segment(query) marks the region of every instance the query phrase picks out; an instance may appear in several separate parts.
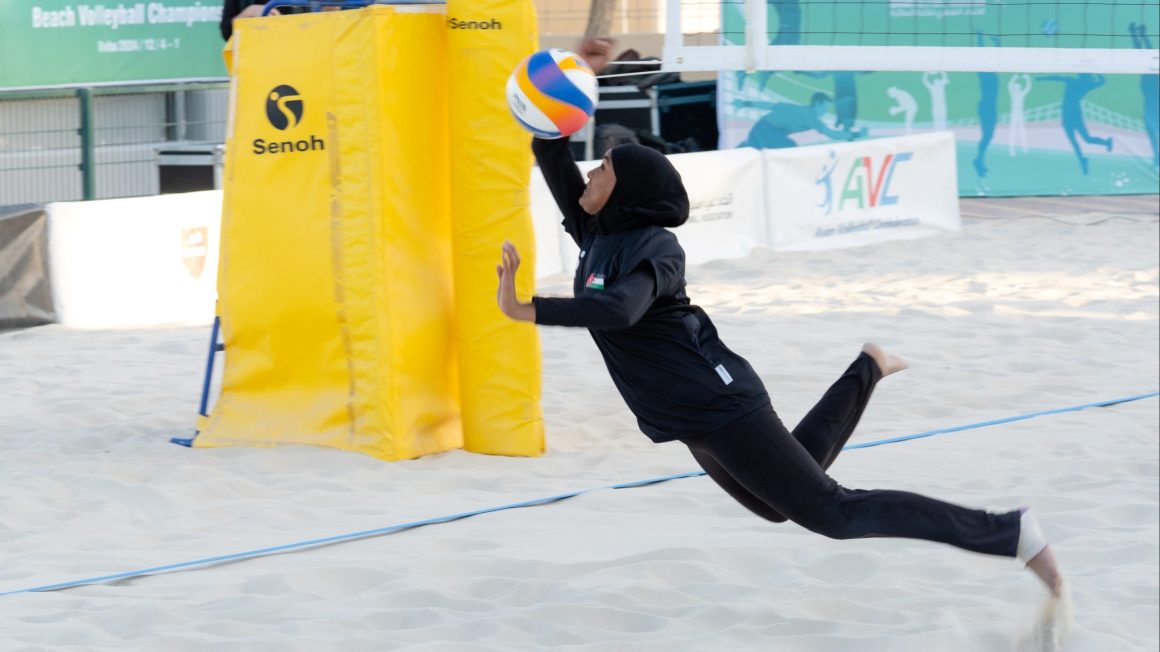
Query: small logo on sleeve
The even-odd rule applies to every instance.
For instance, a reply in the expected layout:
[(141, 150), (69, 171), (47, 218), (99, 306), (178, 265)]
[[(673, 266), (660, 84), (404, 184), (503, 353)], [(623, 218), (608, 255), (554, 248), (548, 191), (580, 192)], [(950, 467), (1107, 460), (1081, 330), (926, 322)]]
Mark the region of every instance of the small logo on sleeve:
[(733, 382), (733, 378), (728, 372), (723, 365), (720, 364), (715, 367), (715, 370), (721, 378), (725, 385), (729, 385)]
[(585, 287), (589, 289), (600, 290), (604, 289), (605, 278), (603, 275), (594, 273), (589, 275), (588, 279), (586, 281)]

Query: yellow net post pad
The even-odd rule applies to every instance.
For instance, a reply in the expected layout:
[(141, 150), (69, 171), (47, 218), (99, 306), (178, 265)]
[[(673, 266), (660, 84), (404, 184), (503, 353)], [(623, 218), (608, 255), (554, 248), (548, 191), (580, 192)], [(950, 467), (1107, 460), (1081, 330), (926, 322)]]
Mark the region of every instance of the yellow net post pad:
[(530, 138), (510, 115), (504, 92), (506, 80), (517, 63), (536, 49), (536, 15), (531, 0), (448, 0), (451, 165), (454, 269), (465, 449), (473, 452), (525, 456), (540, 455), (544, 449), (544, 430), (541, 407), (541, 359), (535, 326), (506, 319), (495, 303), (496, 273), (502, 242), (509, 238), (521, 252), (522, 265), (517, 278), (517, 294), (525, 301), (533, 293), (535, 262), (529, 187), (531, 167)]
[(405, 459), (463, 446), (458, 396), (452, 284), (446, 16), (430, 11), (374, 6), (361, 10), (239, 21), (232, 50), (233, 112), (227, 150), (219, 291), (225, 358), (221, 396), (194, 446), (314, 444), (362, 452), (387, 460)]

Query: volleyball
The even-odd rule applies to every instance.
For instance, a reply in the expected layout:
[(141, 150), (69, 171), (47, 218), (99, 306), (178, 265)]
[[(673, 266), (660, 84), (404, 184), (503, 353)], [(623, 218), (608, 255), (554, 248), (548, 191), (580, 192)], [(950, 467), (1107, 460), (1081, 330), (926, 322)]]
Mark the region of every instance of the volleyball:
[(551, 49), (533, 53), (518, 64), (507, 81), (506, 94), (510, 111), (520, 125), (537, 137), (551, 139), (567, 137), (581, 129), (593, 114), (598, 100), (598, 84), (594, 73), (584, 60), (575, 53), (560, 49)]

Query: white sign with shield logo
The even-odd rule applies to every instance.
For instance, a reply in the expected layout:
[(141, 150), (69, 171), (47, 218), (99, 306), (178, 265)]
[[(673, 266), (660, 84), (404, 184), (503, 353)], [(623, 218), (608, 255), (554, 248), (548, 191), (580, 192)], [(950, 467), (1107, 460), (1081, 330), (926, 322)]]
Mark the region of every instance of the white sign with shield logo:
[(219, 247), (221, 190), (101, 201), (52, 203), (48, 205), (50, 270), (57, 322), (67, 326), (82, 328), (142, 327), (169, 324), (205, 324), (213, 322)]

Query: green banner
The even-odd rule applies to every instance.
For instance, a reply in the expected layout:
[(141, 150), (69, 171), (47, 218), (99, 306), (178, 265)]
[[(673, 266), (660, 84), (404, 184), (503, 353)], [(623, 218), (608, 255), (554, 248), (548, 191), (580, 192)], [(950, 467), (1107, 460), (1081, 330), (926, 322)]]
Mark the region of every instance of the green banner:
[[(718, 86), (718, 113), (722, 148), (742, 146), (770, 149), (904, 135), (929, 131), (952, 131), (957, 139), (959, 192), (964, 196), (1158, 193), (1160, 189), (1160, 75), (1098, 75), (1079, 70), (1063, 74), (838, 71), (805, 72), (785, 70), (721, 74)], [(916, 45), (985, 48), (999, 46), (1152, 49), (1159, 44), (1160, 7), (1155, 0), (1089, 3), (1025, 4), (904, 2), (842, 3), (769, 0), (769, 43), (782, 45)], [(726, 43), (743, 43), (744, 18), (738, 5), (723, 5)]]
[(0, 0), (0, 89), (49, 87), (198, 78), (226, 77), (221, 54), (223, 44), (219, 29), (221, 0), (159, 0), (131, 3), (80, 3), (68, 0)]

